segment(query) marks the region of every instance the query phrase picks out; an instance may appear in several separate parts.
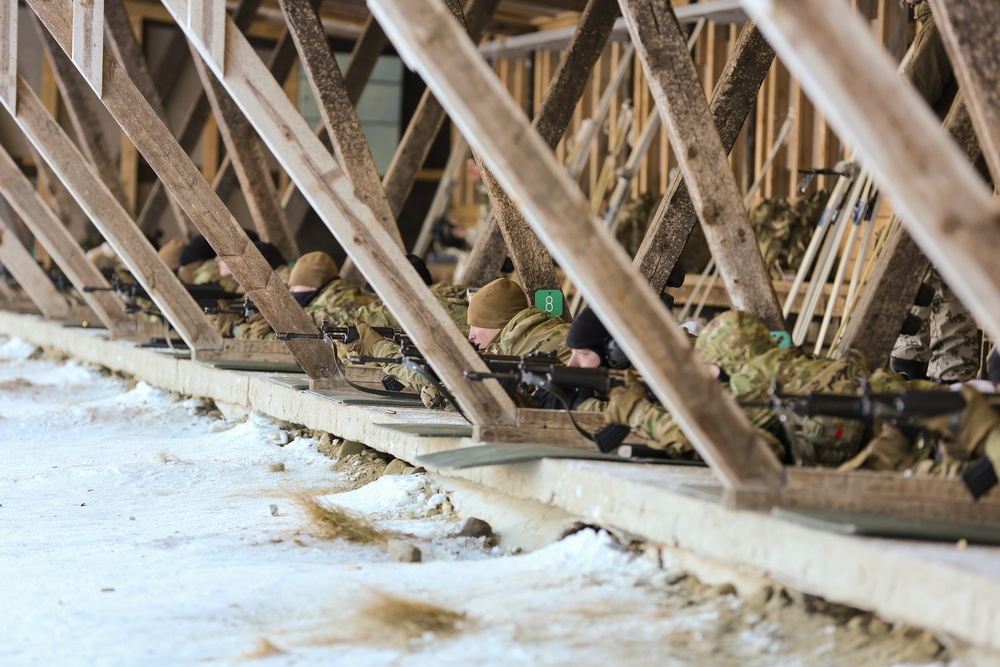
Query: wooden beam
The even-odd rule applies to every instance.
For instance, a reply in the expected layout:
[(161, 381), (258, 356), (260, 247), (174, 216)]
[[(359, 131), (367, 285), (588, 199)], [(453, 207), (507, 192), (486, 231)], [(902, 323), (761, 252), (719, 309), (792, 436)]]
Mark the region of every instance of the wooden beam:
[(21, 243), (14, 231), (14, 214), (5, 202), (0, 201), (0, 261), (16, 279), (18, 283), (43, 315), (48, 319), (59, 320), (68, 318), (71, 313), (70, 304), (64, 295), (60, 294), (51, 281), (29, 252)]
[(261, 240), (275, 245), (287, 261), (294, 261), (300, 254), (295, 238), (291, 233), (260, 141), (250, 124), (222, 86), (208, 69), (192, 45), (192, 56), (204, 89), (210, 104), (234, 171), (240, 183), (250, 214)]
[[(514, 420), (514, 406), (507, 394), (494, 383), (469, 383), (464, 379), (463, 370), (485, 370), (486, 366), (451, 321), (409, 263), (390, 235), (375, 219), (370, 209), (355, 196), (352, 185), (305, 121), (284, 95), (279, 84), (270, 76), (248, 42), (237, 30), (229, 29), (227, 33), (227, 60), (230, 70), (220, 80), (254, 126), (273, 154), (309, 199), (312, 205), (407, 331), (472, 421), (482, 424), (511, 424)], [(184, 23), (182, 0), (167, 0), (164, 4), (186, 32), (191, 28)]]
[(315, 98), (320, 114), (338, 161), (353, 185), (357, 195), (372, 211), (379, 223), (403, 249), (403, 244), (395, 217), (391, 209), (357, 113), (348, 95), (343, 77), (334, 57), (316, 11), (308, 0), (280, 0), (281, 8)]
[[(562, 139), (574, 111), (587, 86), (594, 66), (604, 50), (613, 27), (620, 14), (616, 4), (599, 0), (591, 0), (582, 15), (573, 39), (561, 58), (559, 66), (545, 95), (537, 110), (532, 124), (553, 152)], [(496, 223), (505, 240), (507, 248), (523, 287), (533, 303), (535, 290), (560, 288), (551, 256), (525, 220), (517, 204), (501, 187), (489, 169), (481, 168), (480, 173), (490, 199)], [(492, 256), (491, 269), (498, 273), (504, 258), (502, 254)], [(494, 232), (487, 228), (481, 238), (486, 244)]]
[(772, 330), (785, 330), (785, 324), (773, 286), (748, 218), (745, 206), (707, 102), (703, 94), (684, 36), (669, 4), (650, 0), (620, 0), (620, 4), (676, 156), (695, 210), (716, 264), (736, 308), (752, 312)]
[(102, 64), (103, 60), (104, 8), (104, 0), (89, 0), (72, 3), (72, 17), (73, 27), (71, 56), (84, 78), (98, 96), (101, 95), (103, 78)]
[[(118, 63), (106, 54), (104, 67), (109, 85), (105, 87), (102, 101), (195, 224), (219, 255), (223, 257), (236, 279), (275, 330), (299, 333), (316, 333), (316, 327), (291, 296), (287, 289), (246, 236), (238, 223), (217, 196)], [(324, 380), (334, 377), (335, 365), (331, 348), (320, 340), (301, 339), (288, 342), (289, 350), (311, 379)], [(30, 5), (59, 43), (65, 50), (68, 40), (68, 28), (65, 18), (65, 0), (31, 0)], [(242, 38), (238, 30), (233, 29), (226, 32)]]
[(113, 335), (122, 334), (134, 328), (134, 319), (124, 315), (122, 302), (114, 293), (107, 291), (85, 293), (84, 288), (90, 286), (106, 288), (110, 287), (108, 282), (96, 267), (88, 261), (81, 247), (20, 170), (6, 149), (0, 147), (0, 192), (36, 237), (36, 241), (42, 244), (82, 297), (91, 307), (99, 319)]
[[(344, 71), (344, 82), (348, 97), (352, 105), (356, 105), (375, 66), (388, 41), (383, 31), (373, 17), (369, 16), (361, 34), (356, 42), (347, 66)], [(283, 193), (282, 200), (291, 229), (297, 231), (311, 208), (304, 195), (298, 189), (293, 179)], [(317, 138), (325, 145), (329, 145), (330, 141), (325, 124), (320, 124), (316, 131)]]
[[(745, 0), (744, 4), (785, 63), (843, 139), (851, 144), (901, 211), (903, 223), (955, 293), (995, 339), (1000, 337), (1000, 277), (995, 270), (995, 248), (1000, 246), (1000, 214), (984, 184), (958, 148), (950, 141), (919, 94), (898, 77), (895, 64), (878, 44), (860, 18), (825, 0)], [(826, 28), (836, 24), (835, 32)]]
[[(177, 141), (186, 153), (192, 152), (202, 135), (206, 122), (210, 116), (211, 106), (202, 90), (192, 102), (177, 134)], [(162, 180), (158, 180), (153, 185), (139, 215), (138, 224), (145, 233), (151, 230), (159, 219), (165, 203), (168, 199)], [(261, 0), (240, 0), (232, 18), (237, 27), (242, 30), (247, 29), (252, 22), (259, 6)], [(177, 221), (187, 237), (192, 232), (182, 216)], [(126, 69), (131, 79), (134, 73)], [(166, 115), (160, 115), (161, 119), (166, 120)], [(235, 176), (230, 183), (235, 183)]]
[[(116, 60), (122, 64), (129, 76), (158, 115), (165, 121), (167, 117), (165, 108), (147, 65), (143, 51), (132, 28), (131, 21), (122, 0), (105, 0), (105, 34), (108, 46)], [(186, 237), (190, 236), (190, 224), (177, 202), (169, 197), (166, 201), (182, 234)], [(135, 153), (135, 148), (123, 137), (121, 155), (124, 169), (124, 156), (128, 153)]]
[[(774, 52), (752, 22), (748, 22), (741, 31), (713, 93), (710, 109), (724, 149), (731, 152), (750, 111), (756, 103), (758, 92), (773, 62)], [(673, 179), (654, 216), (633, 263), (647, 279), (657, 293), (662, 291), (698, 219), (683, 174), (680, 170)]]
[(112, 194), (24, 80), (19, 78), (18, 94), (19, 102), (15, 120), (28, 139), (38, 150), (131, 272), (192, 350), (222, 348), (222, 340), (180, 281), (160, 259), (151, 244), (140, 232), (122, 205)]
[(960, 83), (994, 183), (1000, 183), (1000, 63), (997, 56), (1000, 51), (1000, 3), (963, 0), (930, 0), (940, 33), (951, 60), (956, 77)]
[(122, 206), (128, 208), (128, 199), (119, 180), (117, 167), (113, 159), (104, 134), (103, 127), (94, 98), (74, 64), (54, 42), (48, 32), (37, 19), (32, 19), (52, 68), (56, 83), (59, 89), (64, 108), (73, 128), (79, 148), (89, 162), (93, 166), (101, 180)]
[[(407, 63), (418, 71), (508, 192), (516, 193), (527, 220), (584, 295), (658, 397), (665, 404), (704, 459), (713, 467), (727, 488), (775, 488), (781, 485), (782, 467), (762, 439), (753, 431), (739, 407), (698, 359), (682, 331), (640, 275), (630, 265), (629, 258), (603, 223), (592, 214), (587, 201), (479, 55), (473, 43), (433, 0), (372, 0), (369, 7)], [(620, 308), (626, 298), (630, 307)]]
[[(878, 257), (872, 273), (849, 320), (835, 354), (840, 358), (852, 349), (864, 354), (873, 369), (887, 365), (904, 320), (930, 267), (930, 262), (903, 225), (896, 225), (891, 231)], [(965, 101), (964, 91), (959, 91), (944, 122), (944, 126), (949, 135), (961, 149), (971, 163), (975, 163), (981, 155), (980, 146)]]
[(16, 93), (18, 31), (18, 4), (16, 0), (1, 0), (0, 5), (0, 46), (0, 102), (12, 115), (15, 111)]
[(214, 0), (187, 0), (187, 22), (194, 28), (188, 35), (189, 41), (193, 40), (198, 42), (205, 59), (209, 60), (222, 72), (225, 68), (225, 41), (226, 19), (225, 3)]

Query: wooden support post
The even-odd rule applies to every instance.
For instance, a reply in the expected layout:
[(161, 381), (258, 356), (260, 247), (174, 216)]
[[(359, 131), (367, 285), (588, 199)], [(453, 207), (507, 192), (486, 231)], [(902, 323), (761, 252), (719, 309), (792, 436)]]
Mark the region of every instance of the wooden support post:
[[(141, 47), (132, 28), (131, 22), (122, 0), (105, 0), (105, 29), (108, 46), (117, 62), (122, 63), (129, 77), (136, 85), (158, 115), (166, 121), (166, 110), (148, 67)], [(186, 237), (190, 237), (190, 224), (177, 202), (169, 197), (166, 201), (182, 234)], [(124, 158), (126, 154), (135, 152), (134, 146), (123, 138), (121, 152), (123, 170), (126, 166)], [(181, 68), (166, 67), (162, 69), (179, 69)], [(126, 195), (130, 194), (126, 187)]]
[(330, 138), (338, 161), (353, 185), (358, 197), (370, 208), (381, 226), (390, 234), (402, 249), (403, 244), (393, 212), (390, 208), (380, 177), (355, 109), (348, 96), (340, 69), (335, 60), (317, 13), (308, 0), (280, 0), (281, 8), (315, 98), (323, 123)]
[[(109, 85), (105, 87), (102, 101), (187, 213), (218, 254), (223, 257), (236, 279), (275, 330), (299, 333), (316, 333), (315, 326), (249, 240), (229, 211), (220, 200), (118, 63), (106, 54), (104, 69)], [(323, 381), (335, 376), (335, 362), (331, 348), (320, 340), (299, 339), (287, 342), (288, 347), (295, 359), (311, 379)], [(31, 1), (31, 7), (65, 50), (68, 40), (68, 27), (65, 20), (65, 0)], [(242, 34), (234, 28), (226, 34), (242, 39)]]
[[(388, 41), (382, 29), (374, 19), (369, 16), (356, 43), (347, 66), (344, 71), (344, 82), (348, 97), (352, 105), (356, 105), (373, 70)], [(304, 195), (298, 189), (293, 179), (282, 195), (282, 203), (292, 231), (297, 231), (311, 208)], [(325, 145), (330, 143), (325, 124), (321, 124), (316, 131), (317, 138)]]
[(187, 23), (193, 27), (192, 32), (188, 33), (189, 41), (197, 41), (205, 59), (209, 60), (221, 71), (225, 71), (225, 41), (226, 19), (225, 4), (216, 0), (187, 0)]
[(104, 26), (104, 0), (89, 0), (72, 3), (72, 16), (73, 28), (71, 56), (84, 78), (98, 96), (102, 93)]
[[(863, 353), (873, 369), (888, 365), (890, 355), (905, 318), (931, 264), (903, 225), (897, 225), (890, 233), (876, 262), (872, 275), (860, 296), (858, 304), (851, 314), (844, 334), (837, 348), (836, 356), (841, 357), (852, 349)], [(965, 101), (964, 91), (959, 91), (944, 122), (944, 126), (949, 135), (961, 149), (971, 163), (975, 163), (981, 155), (980, 146)]]
[[(774, 59), (774, 52), (753, 24), (749, 23), (743, 27), (714, 91), (710, 107), (723, 147), (727, 152), (732, 150), (748, 114), (756, 103), (758, 92)], [(662, 291), (698, 219), (683, 173), (679, 171), (673, 179), (656, 212), (633, 263), (650, 283), (657, 294)]]
[[(890, 194), (900, 210), (904, 224), (949, 285), (994, 338), (1000, 338), (1000, 277), (995, 270), (995, 248), (1000, 246), (1000, 214), (981, 178), (948, 138), (919, 94), (898, 77), (895, 64), (878, 44), (860, 18), (825, 0), (744, 0), (744, 4), (785, 63), (843, 139), (853, 145), (880, 185)], [(835, 32), (826, 28), (836, 24)]]
[[(472, 284), (482, 284), (498, 274), (509, 249), (515, 266), (529, 296), (537, 289), (558, 288), (551, 258), (514, 203), (486, 170), (482, 170), (484, 184), (492, 190), (490, 197), (495, 217), (491, 216), (467, 261), (463, 278)], [(590, 75), (606, 44), (614, 23), (620, 13), (615, 3), (591, 0), (580, 18), (579, 26), (563, 55), (534, 117), (532, 124), (553, 151), (560, 142), (589, 83)]]
[(243, 191), (253, 222), (261, 240), (275, 245), (286, 260), (293, 261), (300, 255), (298, 246), (289, 229), (265, 155), (259, 139), (250, 124), (222, 86), (208, 69), (192, 45), (192, 57), (211, 107), (233, 168)]
[(31, 254), (20, 242), (13, 230), (14, 226), (13, 213), (5, 202), (0, 202), (0, 261), (16, 279), (24, 291), (45, 317), (54, 320), (63, 320), (70, 317), (71, 309), (68, 300), (58, 292), (49, 278), (34, 259)]
[(934, 15), (957, 78), (960, 83), (994, 183), (1000, 183), (1000, 62), (997, 57), (1000, 52), (1000, 3), (968, 0), (930, 0)]
[(584, 295), (658, 397), (665, 404), (704, 459), (714, 468), (725, 486), (736, 488), (778, 488), (782, 482), (783, 467), (748, 423), (744, 413), (698, 359), (682, 331), (640, 275), (630, 265), (629, 258), (603, 223), (591, 214), (588, 202), (503, 88), (466, 35), (434, 0), (372, 0), (369, 7), (407, 63), (418, 71), (508, 192), (516, 193), (527, 219)]
[(114, 335), (123, 335), (130, 330), (135, 331), (135, 320), (124, 314), (121, 300), (112, 292), (84, 292), (83, 288), (89, 286), (109, 288), (108, 282), (96, 267), (87, 260), (81, 247), (20, 170), (6, 149), (0, 148), (0, 192), (31, 230), (37, 241), (42, 244), (104, 325)]
[[(485, 364), (464, 338), (410, 265), (390, 235), (375, 219), (370, 209), (355, 196), (352, 185), (305, 121), (284, 95), (279, 84), (269, 75), (250, 45), (239, 31), (230, 28), (227, 32), (228, 73), (220, 81), (253, 124), (262, 138), (346, 250), (357, 262), (375, 289), (425, 355), (438, 375), (455, 396), (469, 418), (478, 424), (513, 424), (515, 416), (513, 403), (504, 391), (493, 383), (469, 383), (464, 379), (463, 370), (486, 370)], [(185, 24), (180, 0), (167, 0), (164, 5), (186, 32), (191, 28)]]
[[(177, 137), (178, 143), (187, 154), (191, 152), (201, 137), (205, 125), (210, 115), (210, 106), (205, 94), (201, 93), (196, 96), (182, 122)], [(168, 199), (162, 180), (158, 180), (153, 185), (137, 220), (139, 226), (145, 232), (151, 231), (160, 217), (164, 204)], [(236, 26), (242, 30), (248, 28), (252, 22), (261, 0), (240, 0), (232, 18)], [(183, 215), (177, 220), (186, 237), (193, 233)], [(135, 73), (126, 69), (131, 79)], [(161, 118), (165, 123), (166, 116), (161, 114)], [(187, 42), (185, 35), (185, 47)]]
[(736, 308), (753, 313), (772, 330), (784, 330), (785, 324), (773, 286), (748, 218), (742, 195), (738, 188), (724, 148), (702, 91), (680, 26), (669, 4), (652, 0), (620, 0), (620, 4), (676, 156), (695, 210), (716, 264)]
[(0, 0), (0, 102), (11, 114), (15, 113), (16, 93), (18, 31), (18, 4), (16, 0)]
[(222, 340), (178, 278), (165, 266), (148, 240), (144, 238), (122, 205), (110, 192), (24, 80), (19, 78), (18, 94), (19, 102), (15, 121), (101, 232), (165, 316), (169, 319), (192, 350), (222, 348)]
[(56, 83), (59, 89), (64, 108), (76, 135), (79, 148), (99, 176), (101, 180), (122, 206), (128, 208), (128, 200), (118, 177), (118, 170), (107, 144), (94, 98), (74, 64), (54, 42), (46, 29), (35, 17), (33, 21), (53, 71)]

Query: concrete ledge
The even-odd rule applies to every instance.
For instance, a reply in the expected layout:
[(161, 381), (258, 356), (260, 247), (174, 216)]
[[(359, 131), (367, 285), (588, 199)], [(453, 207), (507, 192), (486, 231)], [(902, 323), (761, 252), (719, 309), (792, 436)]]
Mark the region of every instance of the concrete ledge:
[[(793, 524), (763, 513), (727, 510), (720, 504), (691, 495), (684, 487), (715, 484), (708, 469), (559, 460), (545, 461), (447, 472), (448, 477), (473, 483), (516, 499), (546, 503), (563, 512), (627, 532), (671, 548), (679, 548), (730, 565), (753, 576), (770, 577), (808, 593), (953, 636), (959, 640), (990, 651), (1000, 652), (1000, 548), (971, 546), (962, 550), (950, 544), (848, 537)], [(421, 454), (472, 444), (470, 439), (416, 437), (378, 427), (379, 422), (465, 423), (459, 415), (426, 410), (342, 405), (267, 381), (266, 375), (220, 370), (123, 343), (108, 341), (100, 331), (67, 328), (36, 317), (0, 312), (0, 333), (18, 337), (40, 346), (58, 349), (82, 361), (101, 365), (171, 390), (225, 402), (358, 441), (411, 462)]]

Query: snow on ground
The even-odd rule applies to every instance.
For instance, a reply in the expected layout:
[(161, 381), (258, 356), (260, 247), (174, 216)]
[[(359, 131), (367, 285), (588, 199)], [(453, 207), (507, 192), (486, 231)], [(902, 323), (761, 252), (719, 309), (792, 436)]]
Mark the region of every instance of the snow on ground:
[[(425, 475), (387, 476), (354, 491), (336, 493), (350, 484), (310, 438), (292, 439), (269, 419), (258, 414), (239, 424), (211, 418), (202, 402), (104, 374), (93, 368), (41, 358), (32, 346), (14, 339), (0, 342), (0, 580), (3, 584), (0, 642), (0, 665), (111, 666), (259, 664), (263, 666), (504, 665), (768, 666), (928, 664), (915, 632), (859, 623), (853, 630), (778, 597), (757, 607), (677, 573), (664, 572), (605, 533), (585, 530), (531, 554), (507, 555), (477, 539), (455, 536), (465, 518), (440, 511), (449, 504)], [(319, 540), (293, 497), (307, 492), (374, 519), (381, 528), (405, 534), (423, 553), (423, 563), (392, 563), (384, 547)], [(405, 624), (371, 616), (370, 607), (383, 593), (441, 606), (463, 615), (455, 635), (427, 632), (406, 638)], [(285, 472), (267, 471), (280, 462)]]

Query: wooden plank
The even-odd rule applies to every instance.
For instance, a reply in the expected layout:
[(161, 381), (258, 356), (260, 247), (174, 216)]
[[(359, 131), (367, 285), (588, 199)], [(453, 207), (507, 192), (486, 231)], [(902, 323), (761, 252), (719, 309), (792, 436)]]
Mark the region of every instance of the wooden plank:
[[(373, 70), (388, 41), (383, 31), (373, 17), (369, 16), (361, 34), (356, 42), (347, 66), (344, 71), (345, 88), (352, 105), (356, 105)], [(297, 231), (311, 208), (305, 197), (292, 180), (281, 197), (291, 229)], [(317, 137), (326, 145), (330, 141), (324, 124), (320, 124), (316, 131)]]
[(963, 0), (930, 0), (940, 33), (951, 60), (956, 77), (960, 83), (994, 183), (1000, 183), (1000, 63), (997, 58), (1000, 48), (1000, 3)]
[[(303, 333), (316, 333), (316, 328), (260, 254), (251, 244), (237, 222), (223, 204), (118, 63), (106, 53), (105, 68), (110, 85), (105, 87), (102, 101), (187, 213), (218, 254), (225, 258), (227, 265), (260, 311), (276, 330)], [(320, 340), (301, 339), (288, 342), (289, 350), (311, 378), (327, 378), (333, 376), (335, 366), (331, 349)], [(65, 0), (38, 2), (32, 1), (32, 8), (64, 49), (68, 38), (64, 7)], [(226, 32), (242, 36), (234, 29)]]
[(222, 347), (221, 339), (180, 281), (163, 263), (150, 243), (140, 232), (127, 212), (111, 193), (75, 146), (24, 80), (19, 77), (17, 123), (28, 139), (38, 150), (134, 276), (192, 349)]
[[(464, 378), (464, 370), (486, 370), (485, 365), (454, 325), (386, 231), (376, 222), (370, 209), (356, 197), (348, 179), (301, 116), (282, 93), (280, 86), (268, 73), (248, 42), (237, 30), (229, 29), (227, 35), (228, 74), (220, 80), (254, 125), (261, 137), (299, 187), (344, 248), (356, 261), (372, 285), (429, 360), (434, 369), (473, 421), (483, 424), (514, 422), (514, 407), (509, 397), (494, 383), (467, 383)], [(167, 0), (165, 5), (185, 31), (190, 29), (184, 22), (182, 0)]]
[(93, 167), (103, 183), (123, 206), (128, 207), (128, 199), (118, 178), (118, 170), (107, 143), (94, 98), (74, 64), (54, 42), (46, 29), (34, 17), (33, 22), (41, 39), (42, 45), (51, 65), (55, 80), (61, 95), (64, 109), (74, 130), (80, 150)]
[[(464, 135), (476, 147), (507, 192), (515, 192), (529, 222), (617, 340), (658, 397), (667, 406), (699, 452), (728, 487), (776, 487), (781, 484), (782, 466), (747, 422), (743, 412), (696, 357), (683, 332), (638, 272), (631, 268), (629, 258), (603, 223), (591, 214), (588, 202), (489, 70), (473, 44), (432, 0), (372, 0), (369, 6), (405, 60), (421, 74)], [(630, 308), (619, 308), (624, 297), (629, 300)]]
[[(731, 150), (750, 111), (756, 103), (758, 92), (774, 59), (774, 52), (752, 22), (747, 23), (740, 34), (714, 91), (710, 107), (724, 150)], [(698, 219), (683, 173), (678, 172), (660, 203), (633, 263), (646, 278), (657, 293), (662, 291)]]
[[(123, 65), (131, 78), (156, 112), (162, 119), (167, 120), (166, 111), (147, 65), (144, 54), (122, 0), (105, 0), (105, 23), (107, 44), (115, 59)], [(130, 179), (138, 179), (137, 169), (138, 157), (135, 147), (127, 139), (122, 138), (120, 152), (121, 172), (127, 172)], [(175, 200), (167, 198), (166, 203), (169, 207), (182, 234), (186, 237), (190, 236), (190, 224)], [(127, 187), (123, 183), (126, 195), (131, 203), (130, 213), (134, 213), (137, 182), (133, 188)], [(182, 69), (179, 67), (166, 67), (162, 69)], [(134, 161), (137, 167), (130, 167)]]
[(357, 113), (347, 93), (343, 77), (334, 57), (316, 11), (308, 0), (280, 0), (281, 8), (315, 98), (324, 125), (330, 138), (338, 161), (353, 185), (358, 197), (371, 209), (377, 221), (403, 249), (403, 242)]
[[(560, 411), (528, 409), (518, 409), (518, 422), (516, 426), (478, 426), (473, 429), (473, 440), (495, 443), (539, 443), (554, 444), (593, 451), (595, 447), (594, 442), (580, 434), (573, 426), (566, 412)], [(602, 413), (577, 413), (573, 416), (581, 427), (591, 433), (608, 424)]]
[(29, 252), (20, 242), (13, 230), (14, 222), (12, 217), (13, 213), (5, 202), (0, 201), (0, 261), (15, 278), (20, 286), (46, 318), (58, 320), (70, 317), (70, 305), (67, 299), (57, 291), (54, 285)]
[(727, 503), (736, 508), (766, 510), (772, 507), (826, 509), (935, 520), (982, 522), (1000, 523), (1000, 494), (993, 492), (974, 502), (963, 483), (957, 479), (905, 476), (901, 474), (866, 471), (855, 471), (844, 473), (816, 468), (788, 468), (786, 486), (778, 494), (745, 493), (738, 490), (728, 494)]
[[(498, 274), (508, 251), (524, 287), (531, 300), (537, 289), (559, 289), (558, 283), (550, 255), (528, 224), (516, 204), (499, 185), (488, 169), (481, 169), (483, 180), (489, 192), (494, 216), (487, 220), (464, 269), (465, 277), (473, 284), (482, 284)], [(559, 64), (531, 123), (553, 151), (558, 146), (589, 82), (591, 73), (604, 48), (619, 11), (614, 3), (591, 0), (581, 16), (579, 26), (571, 42), (560, 58)]]
[(773, 330), (784, 330), (784, 318), (752, 229), (724, 147), (716, 130), (710, 109), (702, 93), (683, 33), (668, 4), (649, 0), (621, 0), (620, 4), (655, 99), (683, 173), (694, 208), (719, 271), (736, 307), (754, 314)]
[(133, 320), (124, 314), (121, 300), (111, 292), (84, 292), (83, 288), (89, 286), (109, 288), (108, 282), (96, 267), (87, 260), (82, 249), (67, 229), (20, 170), (6, 149), (0, 148), (0, 192), (44, 247), (108, 330), (114, 333), (122, 332), (134, 327)]
[[(995, 248), (1000, 246), (1000, 215), (990, 193), (963, 154), (940, 128), (936, 118), (917, 93), (896, 75), (896, 66), (876, 42), (861, 19), (823, 0), (746, 0), (745, 4), (780, 56), (844, 140), (853, 145), (878, 182), (893, 198), (911, 235), (959, 297), (994, 338), (1000, 336), (1000, 277), (995, 270)], [(825, 31), (828, 25), (838, 25), (837, 31)]]
[(289, 229), (288, 222), (278, 197), (277, 190), (260, 141), (250, 124), (222, 86), (208, 69), (192, 45), (192, 56), (208, 100), (210, 104), (234, 171), (240, 183), (254, 225), (262, 241), (271, 243), (276, 246), (286, 260), (293, 261), (300, 256), (299, 247)]
[(101, 96), (103, 77), (102, 64), (103, 60), (104, 28), (104, 0), (88, 0), (72, 3), (72, 17), (73, 27), (71, 56), (84, 78), (98, 96)]
[(205, 59), (209, 60), (221, 71), (225, 71), (225, 40), (226, 20), (225, 3), (214, 0), (187, 0), (187, 23), (193, 27), (192, 32), (188, 33), (189, 41), (194, 40), (198, 42)]
[(14, 113), (16, 98), (17, 52), (18, 41), (17, 36), (18, 3), (14, 0), (3, 0), (0, 4), (0, 103), (12, 114)]
[[(425, 89), (383, 179), (383, 185), (393, 213), (397, 218), (404, 206), (417, 176), (446, 117), (445, 111), (430, 90)], [(467, 15), (463, 17), (460, 4), (455, 0), (452, 15), (456, 20), (463, 21), (470, 37), (474, 42), (478, 42), (487, 23), (499, 4), (499, 0), (470, 0)]]
[[(191, 153), (201, 137), (212, 110), (203, 91), (196, 95), (182, 121), (177, 136), (177, 141), (186, 153)], [(142, 208), (137, 222), (144, 232), (152, 231), (159, 219), (164, 206), (168, 199), (162, 181), (158, 180), (154, 184)], [(253, 20), (261, 0), (240, 0), (232, 18), (237, 27), (243, 30), (248, 28)], [(193, 233), (182, 214), (177, 221), (186, 237)], [(130, 78), (134, 79), (135, 72), (125, 66)], [(161, 114), (161, 118), (165, 123), (166, 116)], [(122, 60), (116, 58), (120, 64)], [(235, 183), (235, 176), (231, 182)]]

